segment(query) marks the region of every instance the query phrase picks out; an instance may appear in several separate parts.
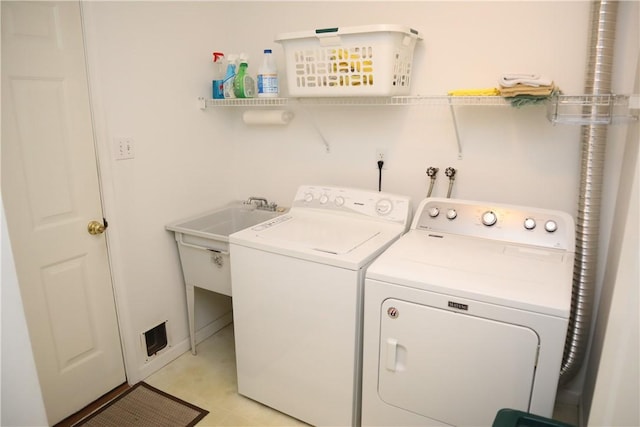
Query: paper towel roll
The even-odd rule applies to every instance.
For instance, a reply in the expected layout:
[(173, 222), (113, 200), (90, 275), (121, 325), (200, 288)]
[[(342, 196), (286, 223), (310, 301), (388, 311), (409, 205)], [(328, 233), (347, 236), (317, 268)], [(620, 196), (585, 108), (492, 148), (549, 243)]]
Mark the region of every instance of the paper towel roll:
[(291, 111), (281, 110), (248, 110), (243, 113), (243, 120), (245, 124), (252, 125), (287, 125), (293, 117), (293, 113)]

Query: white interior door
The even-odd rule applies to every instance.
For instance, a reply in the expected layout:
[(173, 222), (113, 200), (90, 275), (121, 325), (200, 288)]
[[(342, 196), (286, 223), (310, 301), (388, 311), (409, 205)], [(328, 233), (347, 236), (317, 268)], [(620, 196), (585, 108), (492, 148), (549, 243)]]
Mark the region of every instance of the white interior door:
[(491, 425), (499, 409), (508, 408), (528, 411), (534, 377), (539, 341), (537, 334), (529, 328), (394, 299), (386, 299), (381, 306), (381, 325), (378, 393), (381, 399), (389, 404), (446, 424), (458, 426), (486, 426)]
[(87, 230), (88, 222), (94, 219), (103, 222), (88, 92), (79, 2), (2, 2), (2, 193), (32, 347), (49, 422), (53, 424), (73, 413), (126, 380), (104, 234), (90, 235)]

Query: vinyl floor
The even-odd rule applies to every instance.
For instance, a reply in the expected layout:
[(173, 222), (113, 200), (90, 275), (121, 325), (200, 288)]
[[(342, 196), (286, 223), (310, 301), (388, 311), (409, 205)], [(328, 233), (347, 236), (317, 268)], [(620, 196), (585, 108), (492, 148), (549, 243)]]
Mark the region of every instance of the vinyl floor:
[(197, 426), (308, 426), (302, 422), (238, 394), (237, 390), (235, 352), (233, 332), (233, 325), (231, 324), (197, 345), (197, 356), (188, 351), (144, 380), (148, 384), (209, 411), (208, 415), (199, 422)]
[[(188, 351), (166, 366), (145, 379), (148, 384), (209, 411), (210, 413), (198, 423), (198, 426), (304, 426), (308, 425), (286, 415), (240, 395), (237, 392), (235, 355), (233, 325), (229, 325), (209, 338), (198, 344), (196, 357)], [(578, 412), (576, 406), (558, 403), (554, 412), (554, 419), (578, 426)]]

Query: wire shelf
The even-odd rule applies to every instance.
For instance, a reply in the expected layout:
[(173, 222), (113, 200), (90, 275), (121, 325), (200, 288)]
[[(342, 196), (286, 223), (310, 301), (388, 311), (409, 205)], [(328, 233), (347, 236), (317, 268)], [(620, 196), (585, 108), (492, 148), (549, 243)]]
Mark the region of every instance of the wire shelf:
[(461, 106), (469, 105), (500, 106), (510, 106), (509, 101), (499, 96), (425, 96), (418, 95), (412, 96), (372, 97), (316, 97), (294, 98), (261, 98), (231, 99), (212, 99), (198, 98), (202, 109), (213, 107), (264, 107), (288, 105), (294, 103), (306, 105), (331, 106), (345, 105), (352, 106)]
[[(198, 98), (201, 110), (212, 107), (269, 107), (289, 105), (296, 103), (311, 106), (444, 106), (450, 107), (471, 106), (511, 106), (510, 100), (500, 96), (431, 96), (416, 95), (414, 96), (368, 97), (322, 97), (286, 98), (211, 99)], [(576, 124), (580, 125), (597, 124), (610, 124), (616, 122), (637, 121), (640, 101), (640, 95), (622, 95), (610, 94), (608, 95), (555, 95), (545, 101), (547, 109), (547, 117), (553, 124)]]
[(625, 95), (607, 94), (605, 95), (558, 95), (551, 98), (547, 101), (547, 117), (552, 123), (584, 125), (607, 125), (617, 122), (638, 121), (638, 110), (640, 102), (640, 95)]
[(374, 97), (349, 97), (327, 98), (300, 98), (296, 100), (302, 104), (311, 105), (345, 105), (368, 106), (456, 106), (473, 105), (496, 106), (507, 106), (511, 104), (502, 97), (496, 96), (425, 96), (418, 95), (414, 96)]
[(204, 109), (212, 107), (266, 107), (287, 105), (291, 99), (285, 98), (240, 98), (218, 99), (207, 99), (200, 97), (198, 100), (200, 104), (200, 108), (204, 110)]

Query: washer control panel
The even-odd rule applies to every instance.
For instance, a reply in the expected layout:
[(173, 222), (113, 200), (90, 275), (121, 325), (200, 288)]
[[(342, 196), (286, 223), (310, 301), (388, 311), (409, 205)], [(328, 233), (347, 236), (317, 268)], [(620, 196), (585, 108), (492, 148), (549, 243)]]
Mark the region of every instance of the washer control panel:
[(536, 208), (493, 203), (441, 198), (429, 198), (422, 201), (417, 211), (412, 225), (412, 229), (424, 230), (435, 235), (442, 233), (453, 234), (504, 241), (514, 243), (567, 250), (572, 251), (575, 244), (575, 229), (573, 217), (563, 212)]
[(411, 217), (411, 202), (409, 197), (381, 192), (358, 189), (337, 187), (304, 185), (299, 187), (291, 208), (303, 208), (346, 213), (380, 219), (402, 224), (408, 227)]

